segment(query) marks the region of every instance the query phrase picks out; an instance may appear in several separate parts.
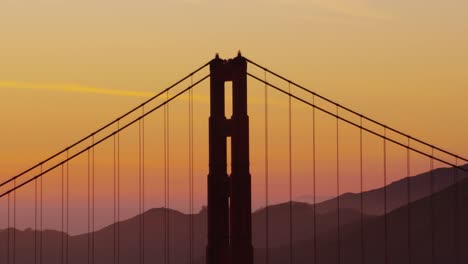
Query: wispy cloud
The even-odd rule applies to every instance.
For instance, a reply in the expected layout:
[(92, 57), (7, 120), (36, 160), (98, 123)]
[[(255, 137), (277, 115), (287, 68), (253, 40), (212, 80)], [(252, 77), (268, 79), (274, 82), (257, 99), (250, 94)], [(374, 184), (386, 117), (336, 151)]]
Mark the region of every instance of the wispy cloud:
[(345, 1), (341, 0), (313, 0), (309, 3), (331, 11), (340, 15), (352, 17), (369, 19), (376, 20), (391, 20), (393, 17), (386, 13), (371, 7), (369, 4), (364, 2), (365, 1), (349, 0)]
[(114, 96), (137, 97), (149, 97), (154, 95), (154, 93), (148, 92), (125, 90), (119, 90), (87, 86), (76, 84), (44, 84), (30, 83), (11, 81), (0, 81), (0, 88), (7, 89), (20, 89), (39, 90), (43, 90), (65, 92), (85, 93), (92, 94), (110, 95)]
[[(148, 98), (153, 96), (157, 93), (148, 92), (125, 90), (118, 90), (73, 84), (42, 84), (11, 81), (0, 81), (0, 89), (13, 89), (36, 90), (41, 90), (61, 92), (81, 93), (90, 94), (131, 97)], [(193, 94), (193, 100), (200, 103), (209, 104), (209, 97), (201, 94)], [(249, 102), (254, 105), (264, 105), (264, 98), (259, 96), (249, 96)], [(278, 98), (269, 98), (269, 104), (286, 107), (286, 101), (278, 100)], [(178, 100), (188, 101), (188, 93), (185, 93), (178, 98)]]
[[(335, 16), (335, 18), (339, 16), (345, 18), (355, 18), (371, 20), (378, 20), (383, 21), (390, 20), (394, 19), (394, 16), (383, 10), (381, 10), (371, 6), (368, 1), (360, 0), (296, 0), (291, 2), (297, 4), (308, 10), (312, 9), (315, 10), (320, 10), (325, 11)], [(277, 0), (280, 1), (286, 1), (284, 0)]]

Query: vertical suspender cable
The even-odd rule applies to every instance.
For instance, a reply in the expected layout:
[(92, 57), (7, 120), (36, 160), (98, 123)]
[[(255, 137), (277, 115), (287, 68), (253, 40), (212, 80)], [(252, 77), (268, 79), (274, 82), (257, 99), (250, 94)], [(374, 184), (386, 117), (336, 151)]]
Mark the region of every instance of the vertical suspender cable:
[(188, 231), (189, 239), (189, 244), (188, 248), (189, 254), (189, 263), (191, 264), (192, 262), (192, 230), (192, 217), (191, 196), (191, 129), (191, 100), (191, 90), (189, 90), (188, 93), (188, 146), (188, 179), (189, 209), (189, 222), (188, 226), (189, 232)]
[[(195, 119), (194, 112), (194, 91), (195, 90), (191, 89), (191, 100), (190, 98), (191, 104), (191, 165), (192, 163), (191, 172), (191, 201), (192, 213), (194, 213), (194, 205), (195, 189), (194, 185), (195, 181), (194, 176), (195, 178), (195, 171), (194, 154), (195, 156), (194, 147), (194, 121), (195, 123), (194, 117)], [(191, 228), (192, 235), (191, 233), (192, 239), (192, 264), (194, 263), (194, 237), (195, 229), (194, 231), (195, 225), (194, 220), (192, 215), (192, 230)], [(191, 81), (191, 85), (193, 85), (193, 77), (192, 75)]]
[[(195, 228), (193, 215), (194, 211), (194, 194), (195, 190), (194, 185), (194, 172), (195, 168), (194, 157), (194, 92), (192, 88), (191, 91), (191, 100), (190, 98), (191, 104), (191, 156), (191, 197), (192, 219), (192, 226), (191, 230), (192, 242), (192, 264), (194, 263), (194, 232), (195, 232), (194, 228), (194, 226)], [(193, 75), (191, 78), (191, 85), (193, 85)]]
[(412, 201), (411, 194), (411, 169), (410, 164), (411, 166), (410, 160), (411, 162), (410, 155), (410, 147), (411, 139), (412, 138), (408, 137), (407, 150), (407, 213), (408, 239), (407, 237), (408, 243), (408, 264), (412, 264), (412, 232), (411, 205)]
[[(190, 196), (191, 204), (191, 212), (192, 210), (191, 218), (192, 216), (191, 225), (191, 237), (192, 241), (191, 246), (191, 264), (193, 264), (194, 260), (194, 220), (193, 216), (194, 212), (194, 108), (193, 93), (194, 93), (193, 89), (190, 89), (190, 121), (191, 119), (190, 126), (190, 133), (191, 131), (190, 140), (190, 147), (191, 153), (190, 157), (191, 169), (190, 176), (191, 174), (191, 198)], [(193, 85), (193, 74), (191, 77), (191, 85)]]
[[(67, 160), (67, 162), (66, 165), (66, 235), (66, 264), (70, 263), (69, 262), (69, 162)], [(68, 160), (69, 156), (69, 150), (68, 151), (67, 149), (66, 154), (67, 159)]]
[(337, 254), (338, 264), (342, 263), (341, 262), (341, 238), (340, 207), (340, 185), (339, 154), (339, 106), (337, 106), (336, 113), (337, 118), (336, 119), (336, 148), (337, 146), (336, 152), (337, 154), (336, 159), (337, 157), (336, 169), (337, 173), (336, 174), (336, 188), (337, 198), (336, 196), (337, 202)]
[[(143, 213), (142, 222), (142, 263), (145, 263), (145, 121), (143, 117), (142, 120), (142, 170), (142, 209)], [(143, 116), (145, 113), (145, 108), (143, 105), (142, 108)]]
[[(17, 194), (16, 189), (13, 193), (13, 264), (17, 263), (16, 262), (16, 192)], [(13, 182), (14, 186), (15, 188), (16, 186), (16, 178)]]
[[(193, 250), (194, 238), (194, 232), (193, 227), (194, 229), (193, 220), (194, 222), (193, 213), (194, 213), (193, 206), (193, 90), (191, 89), (187, 92), (189, 92), (189, 117), (188, 115), (189, 122), (189, 126), (188, 130), (189, 132), (188, 138), (189, 144), (189, 173), (188, 171), (189, 177), (189, 264), (193, 264), (194, 258)], [(190, 78), (191, 85), (193, 85), (193, 74)]]
[(43, 246), (44, 238), (43, 233), (44, 235), (43, 228), (43, 175), (42, 177), (43, 170), (43, 166), (41, 163), (41, 168), (40, 187), (40, 245), (39, 252), (40, 254), (39, 259), (39, 263), (42, 264), (43, 262)]
[(163, 134), (164, 140), (163, 144), (164, 148), (164, 180), (164, 255), (164, 264), (168, 264), (168, 258), (167, 254), (168, 250), (167, 239), (168, 241), (167, 234), (167, 216), (168, 212), (167, 203), (167, 106), (166, 104), (163, 106), (164, 110), (164, 117)]
[[(191, 121), (192, 119), (191, 126), (191, 159), (192, 169), (191, 174), (192, 182), (191, 186), (192, 188), (191, 195), (192, 207), (192, 211), (194, 214), (195, 196), (195, 164), (194, 159), (195, 161), (194, 140), (195, 134), (194, 125), (195, 121), (194, 106), (194, 94), (195, 90), (191, 89)], [(193, 219), (192, 222), (192, 240), (194, 240), (195, 236), (195, 219)], [(193, 241), (192, 246), (192, 264), (194, 263), (194, 259), (195, 249), (194, 250), (195, 241)], [(193, 79), (192, 77), (191, 85), (193, 85)]]
[(430, 167), (430, 208), (431, 214), (430, 218), (431, 224), (431, 263), (435, 263), (435, 221), (434, 200), (435, 191), (434, 186), (434, 158), (433, 160), (434, 154), (434, 149), (432, 146), (431, 150)]
[[(34, 181), (35, 187), (34, 196), (35, 201), (34, 210), (34, 264), (37, 264), (37, 257), (38, 255), (37, 244), (38, 230), (37, 232), (38, 226), (37, 220), (38, 212), (38, 180), (36, 180)], [(43, 171), (39, 172), (42, 173), (42, 172)]]
[[(167, 191), (168, 211), (170, 207), (170, 119), (169, 108), (169, 104), (165, 104), (167, 105), (167, 128), (166, 126), (167, 132), (167, 186)], [(170, 256), (170, 212), (169, 210), (168, 212), (167, 226), (168, 236), (168, 248), (167, 246), (168, 252), (168, 264), (169, 264), (171, 259)], [(167, 91), (167, 100), (169, 100), (169, 91)]]
[[(165, 214), (165, 261), (167, 264), (170, 263), (170, 234), (169, 230), (170, 226), (170, 213), (169, 209), (170, 203), (169, 196), (170, 198), (169, 181), (169, 154), (170, 156), (169, 149), (169, 108), (168, 104), (164, 104), (165, 114), (164, 135), (165, 141), (164, 139), (165, 151), (165, 191), (165, 209), (166, 207)], [(169, 98), (169, 93), (167, 90), (166, 95), (166, 100), (170, 99)]]
[(7, 196), (7, 255), (7, 263), (10, 264), (10, 226), (10, 212), (11, 208), (10, 204), (11, 198), (10, 192)]
[[(139, 263), (144, 263), (144, 205), (144, 118), (139, 120)], [(145, 113), (144, 106), (142, 106), (142, 115), (146, 114)]]
[(141, 155), (142, 151), (141, 140), (141, 118), (138, 122), (138, 182), (139, 186), (138, 195), (138, 263), (142, 264), (142, 171), (141, 173), (142, 167), (142, 159)]
[[(94, 146), (91, 150), (91, 202), (91, 219), (91, 248), (90, 246), (91, 254), (91, 263), (94, 264), (95, 246), (94, 248), (95, 243), (94, 234), (95, 226), (94, 221), (95, 223), (95, 157), (94, 159), (95, 155)], [(94, 144), (94, 135), (92, 138), (92, 144)]]
[(313, 111), (312, 116), (313, 127), (312, 136), (312, 141), (313, 147), (312, 145), (313, 159), (313, 213), (313, 228), (314, 238), (313, 236), (314, 244), (314, 253), (313, 251), (314, 257), (314, 264), (317, 264), (318, 256), (317, 235), (317, 221), (316, 202), (317, 204), (316, 197), (316, 189), (317, 191), (316, 184), (316, 117), (315, 98), (315, 94), (312, 99), (312, 102), (314, 106), (312, 110)]
[[(117, 205), (116, 203), (117, 210), (116, 208), (117, 214), (117, 221), (116, 226), (117, 224), (116, 233), (116, 263), (119, 264), (120, 262), (120, 134), (118, 131), (116, 136), (117, 138), (116, 159), (117, 164), (116, 167), (116, 178), (117, 176), (116, 183), (116, 195), (117, 195), (116, 199)], [(117, 132), (120, 128), (120, 120), (118, 120), (117, 123)]]
[[(91, 151), (92, 151), (92, 190), (91, 188), (92, 194), (92, 219), (91, 217), (92, 223), (92, 237), (91, 235), (92, 241), (92, 245), (91, 249), (92, 255), (91, 263), (93, 263), (94, 264), (95, 260), (95, 148), (93, 147)], [(92, 140), (93, 146), (95, 140), (93, 135)]]
[(116, 236), (117, 227), (116, 229), (117, 224), (116, 213), (116, 188), (117, 184), (116, 179), (116, 136), (114, 133), (113, 140), (113, 190), (113, 239), (113, 263), (116, 264), (116, 247), (117, 249), (116, 242)]
[[(191, 148), (191, 94), (192, 90), (189, 90), (188, 93), (189, 100), (188, 101), (188, 155), (188, 179), (189, 185), (188, 183), (189, 191), (189, 263), (191, 264), (193, 260), (192, 251), (192, 245), (193, 241), (192, 232), (192, 223), (193, 219), (192, 204), (192, 190), (191, 186), (192, 182), (191, 175), (191, 153), (192, 155)], [(191, 76), (191, 84), (193, 81), (193, 76)]]
[[(293, 262), (293, 200), (292, 202), (293, 197), (292, 174), (292, 117), (291, 96), (289, 95), (288, 107), (289, 113), (288, 122), (289, 120), (289, 129), (288, 133), (289, 137), (289, 218), (290, 216), (289, 222), (290, 242), (289, 240), (290, 246), (290, 263), (292, 264)], [(288, 83), (288, 89), (289, 94), (291, 94), (291, 90), (290, 83)]]
[(65, 168), (63, 163), (61, 166), (61, 240), (60, 244), (61, 252), (61, 259), (60, 263), (64, 264), (64, 248), (65, 250), (64, 243), (64, 238), (65, 240), (64, 233), (64, 191), (65, 187), (64, 189)]
[(364, 232), (364, 188), (363, 167), (363, 129), (362, 131), (363, 119), (361, 115), (360, 120), (360, 146), (359, 150), (360, 154), (360, 203), (361, 218), (360, 221), (361, 241), (361, 263), (364, 264), (365, 262), (365, 253)]
[(384, 127), (383, 148), (383, 167), (384, 189), (384, 246), (385, 262), (383, 263), (387, 264), (388, 262), (388, 231), (387, 200), (387, 145), (387, 141), (386, 137), (387, 129), (388, 128)]
[(87, 169), (88, 170), (87, 175), (87, 219), (87, 263), (90, 264), (90, 259), (91, 255), (90, 248), (91, 243), (90, 241), (91, 239), (90, 234), (91, 236), (90, 229), (90, 224), (91, 226), (90, 219), (91, 215), (90, 211), (91, 195), (90, 191), (91, 175), (91, 156), (89, 148), (87, 152), (88, 158), (88, 160)]
[(453, 234), (454, 243), (455, 259), (455, 264), (461, 264), (460, 247), (461, 242), (459, 238), (460, 232), (460, 216), (459, 191), (459, 187), (458, 166), (458, 157), (456, 157), (455, 162), (456, 167), (454, 169), (454, 173), (453, 180), (455, 188), (454, 195), (454, 218), (453, 229), (454, 227)]
[(265, 195), (265, 252), (265, 260), (266, 264), (269, 264), (269, 256), (270, 252), (269, 245), (269, 179), (268, 148), (268, 92), (267, 77), (267, 73), (265, 70), (264, 74), (265, 84), (264, 90), (265, 104), (264, 108), (265, 116), (264, 115), (265, 121), (265, 133), (264, 137), (265, 141)]

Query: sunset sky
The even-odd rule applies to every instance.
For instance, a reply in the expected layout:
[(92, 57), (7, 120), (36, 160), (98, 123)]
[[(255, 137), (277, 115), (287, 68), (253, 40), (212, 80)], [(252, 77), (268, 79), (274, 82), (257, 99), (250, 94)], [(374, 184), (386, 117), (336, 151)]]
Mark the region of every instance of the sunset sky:
[[(0, 2), (0, 177), (2, 181), (62, 149), (145, 100), (211, 59), (218, 53), (224, 58), (234, 57), (239, 49), (245, 56), (323, 95), (386, 124), (463, 156), (468, 156), (468, 126), (466, 121), (468, 90), (468, 40), (468, 1), (405, 0), (244, 0), (234, 1), (194, 0), (154, 1), (90, 0), (74, 1), (52, 0), (5, 0)], [(254, 189), (259, 190), (255, 209), (261, 205), (263, 174), (263, 86), (249, 79), (250, 98), (252, 170)], [(197, 150), (195, 159), (201, 205), (208, 167), (207, 153), (208, 81), (195, 93)], [(310, 110), (295, 103), (293, 124), (295, 128), (294, 153), (297, 178), (308, 174), (310, 153), (300, 148), (302, 143), (310, 143), (310, 114)], [(174, 120), (182, 120), (180, 125), (171, 122), (175, 141), (179, 136), (184, 140), (173, 144), (173, 163), (184, 162), (187, 154), (183, 144), (186, 139), (186, 99), (172, 105)], [(162, 139), (162, 111), (146, 120), (147, 134), (157, 134), (148, 153), (149, 158), (163, 157), (156, 150)], [(281, 156), (284, 145), (278, 144), (274, 137), (280, 138), (287, 132), (272, 132), (272, 160), (283, 160), (269, 169), (279, 174), (287, 172), (287, 155)], [(272, 111), (287, 110), (287, 97), (276, 95), (272, 92)], [(112, 156), (102, 158), (103, 179), (111, 179)], [(325, 177), (320, 195), (329, 196), (334, 194), (332, 181)], [(334, 166), (333, 153), (323, 154), (324, 174), (330, 173), (325, 167)], [(277, 114), (278, 122), (271, 118), (272, 128), (287, 125), (287, 115)], [(272, 200), (283, 201), (287, 194), (281, 193), (283, 181), (271, 182), (280, 194)], [(185, 168), (174, 171), (174, 182), (184, 184)], [(323, 134), (333, 130), (333, 118), (323, 126)], [(396, 153), (389, 158), (396, 164), (406, 158)], [(336, 148), (333, 142), (323, 141), (323, 149)], [(161, 169), (161, 165), (146, 161), (148, 168)], [(344, 135), (354, 144), (356, 131)], [(392, 176), (396, 179), (403, 177), (405, 170), (401, 169)], [(378, 170), (378, 165), (369, 163), (371, 174)], [(311, 194), (298, 186), (298, 196)], [(380, 183), (371, 180), (369, 187), (378, 187)], [(155, 187), (160, 179), (153, 170)], [(128, 162), (134, 165), (135, 155), (130, 155)], [(84, 169), (76, 165), (75, 176)], [(350, 191), (356, 191), (355, 186), (349, 181)], [(111, 190), (105, 190), (102, 195), (111, 195)], [(186, 186), (175, 192), (184, 193)], [(112, 147), (110, 142), (106, 147), (109, 152)], [(75, 199), (85, 199), (79, 193)], [(423, 166), (416, 173), (425, 170)]]

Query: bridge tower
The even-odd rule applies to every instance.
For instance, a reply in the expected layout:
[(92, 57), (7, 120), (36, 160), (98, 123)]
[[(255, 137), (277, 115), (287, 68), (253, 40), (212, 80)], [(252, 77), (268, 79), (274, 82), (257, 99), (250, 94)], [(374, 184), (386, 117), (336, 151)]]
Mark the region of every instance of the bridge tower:
[[(209, 129), (209, 164), (208, 187), (208, 227), (207, 264), (253, 264), (253, 253), (251, 223), (251, 177), (249, 169), (249, 118), (247, 114), (247, 63), (245, 58), (239, 53), (236, 58), (228, 60), (221, 60), (217, 54), (210, 64), (210, 106)], [(232, 117), (228, 120), (225, 115), (225, 84), (228, 80), (232, 82)], [(231, 176), (227, 172), (227, 137), (231, 137)]]

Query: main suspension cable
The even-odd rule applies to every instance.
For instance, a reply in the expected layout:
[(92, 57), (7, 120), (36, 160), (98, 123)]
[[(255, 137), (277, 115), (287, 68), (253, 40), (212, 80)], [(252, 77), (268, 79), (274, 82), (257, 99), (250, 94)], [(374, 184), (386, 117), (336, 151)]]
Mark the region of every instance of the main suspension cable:
[(175, 95), (171, 97), (167, 100), (148, 111), (142, 116), (136, 118), (123, 126), (117, 130), (95, 142), (95, 143), (79, 151), (67, 159), (62, 161), (57, 164), (52, 166), (46, 170), (39, 174), (19, 184), (14, 188), (7, 190), (0, 194), (0, 198), (24, 186), (38, 178), (40, 178), (45, 174), (60, 166), (66, 162), (70, 161), (86, 152), (95, 146), (100, 144), (119, 132), (129, 127), (135, 123), (139, 120), (148, 115), (159, 109), (165, 105), (169, 103), (197, 85), (207, 79), (210, 75), (209, 74), (199, 80), (192, 85), (186, 88), (179, 92)]
[[(354, 122), (347, 119), (343, 117), (338, 116), (335, 114), (317, 105), (315, 105), (299, 97), (289, 93), (285, 91), (277, 86), (267, 82), (268, 86), (286, 95), (289, 95), (293, 98), (305, 104), (315, 108), (327, 114), (353, 126), (359, 128), (360, 126)], [(461, 166), (457, 166), (451, 162), (442, 159), (437, 157), (433, 157), (435, 160), (450, 166), (453, 167), (457, 167), (460, 171), (468, 172), (468, 170)], [(362, 127), (363, 130), (378, 137), (382, 138), (384, 136), (368, 128)], [(410, 150), (414, 152), (422, 155), (427, 157), (431, 157), (430, 155), (424, 152), (410, 146)], [(407, 148), (407, 145), (390, 138), (387, 138), (387, 141), (393, 143), (402, 147)], [(264, 83), (265, 81), (247, 72), (247, 75), (260, 82)], [(411, 139), (416, 141), (416, 139), (412, 138)], [(391, 129), (387, 127), (387, 129)], [(457, 158), (461, 159), (460, 157)], [(436, 149), (436, 147), (433, 148)]]
[[(451, 162), (424, 152), (413, 147), (409, 144), (411, 140), (419, 142), (417, 139), (407, 136), (408, 141), (407, 145), (387, 137), (385, 133), (388, 130), (394, 130), (383, 125), (385, 134), (383, 135), (368, 128), (362, 127), (363, 126), (338, 115), (338, 113), (335, 114), (313, 103), (311, 103), (276, 86), (249, 73), (247, 75), (258, 81), (264, 83), (266, 87), (270, 86), (270, 87), (301, 102), (319, 110), (337, 119), (337, 124), (341, 120), (351, 125), (359, 128), (371, 134), (384, 139), (386, 144), (387, 141), (406, 148), (408, 152), (408, 191), (408, 239), (408, 257), (410, 264), (412, 260), (411, 229), (411, 204), (409, 164), (409, 152), (412, 151), (432, 159), (448, 165), (460, 171), (468, 172), (468, 170)], [(388, 262), (388, 238), (385, 238), (386, 244), (385, 248), (386, 252), (386, 262)], [(388, 224), (386, 224), (385, 232), (385, 236), (388, 237)], [(440, 150), (436, 147), (431, 145), (434, 150)], [(387, 207), (387, 202), (385, 202), (383, 206)], [(463, 159), (455, 155), (454, 154), (457, 159)], [(337, 109), (342, 108), (338, 104)], [(339, 204), (339, 196), (336, 203)], [(384, 176), (386, 182), (386, 171)], [(339, 176), (339, 167), (337, 175)], [(338, 183), (337, 189), (339, 189), (339, 185)], [(388, 211), (385, 207), (384, 211)]]
[(173, 84), (152, 97), (146, 100), (146, 101), (130, 110), (119, 117), (98, 129), (89, 135), (81, 139), (69, 146), (46, 159), (18, 174), (1, 183), (0, 182), (0, 187), (1, 187), (24, 175), (34, 169), (48, 162), (64, 153), (64, 152), (73, 148), (89, 139), (96, 134), (101, 132), (107, 128), (118, 122), (120, 120), (128, 116), (143, 106), (163, 95), (187, 79), (200, 71), (210, 64), (211, 60), (198, 68), (194, 71), (185, 76)]
[[(303, 86), (296, 83), (272, 71), (267, 68), (260, 65), (246, 58), (246, 61), (259, 68), (269, 73), (282, 80), (292, 84), (296, 87), (308, 93), (316, 96), (323, 100), (351, 113), (358, 116), (362, 117), (364, 119), (382, 127), (385, 127), (392, 132), (396, 133), (404, 137), (410, 138), (414, 141), (429, 147), (433, 147), (436, 150), (446, 154), (457, 158), (466, 162), (468, 162), (468, 159), (460, 156), (438, 147), (432, 145), (422, 140), (415, 138), (408, 134), (402, 132), (396, 129), (389, 127), (384, 124), (377, 121), (376, 120), (361, 114), (351, 109), (337, 103), (332, 100), (318, 94), (308, 89)], [(275, 87), (271, 83), (270, 86)]]

